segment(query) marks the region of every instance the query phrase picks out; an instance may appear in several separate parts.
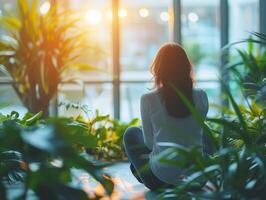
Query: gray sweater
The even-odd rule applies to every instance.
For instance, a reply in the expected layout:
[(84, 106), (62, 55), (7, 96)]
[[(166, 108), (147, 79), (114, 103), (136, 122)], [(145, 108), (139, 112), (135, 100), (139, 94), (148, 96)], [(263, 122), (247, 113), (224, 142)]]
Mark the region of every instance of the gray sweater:
[[(184, 147), (190, 147), (196, 145), (201, 147), (201, 139), (202, 129), (193, 116), (189, 116), (185, 118), (176, 118), (168, 115), (167, 111), (161, 98), (158, 90), (145, 94), (141, 98), (141, 114), (143, 129), (144, 141), (147, 146), (151, 151), (150, 156), (150, 163), (151, 169), (155, 175), (161, 180), (167, 183), (174, 185), (178, 183), (180, 175), (182, 174), (182, 171), (176, 167), (170, 166), (162, 163), (157, 159), (159, 154), (165, 150), (170, 148), (169, 143), (180, 145)], [(208, 99), (206, 94), (203, 90), (194, 88), (193, 91), (193, 98), (194, 104), (196, 108), (201, 114), (205, 118), (207, 114), (209, 105), (208, 104)], [(174, 159), (179, 159), (175, 157)]]

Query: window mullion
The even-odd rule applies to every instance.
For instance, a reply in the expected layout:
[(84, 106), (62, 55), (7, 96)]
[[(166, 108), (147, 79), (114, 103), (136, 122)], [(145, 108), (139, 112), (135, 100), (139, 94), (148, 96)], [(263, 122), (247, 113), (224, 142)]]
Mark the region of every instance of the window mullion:
[[(228, 0), (220, 0), (220, 20), (221, 28), (220, 26), (221, 32), (221, 49), (229, 43), (229, 5)], [(224, 66), (228, 63), (228, 59), (229, 53), (227, 50), (221, 53), (221, 67), (220, 69), (221, 79), (224, 83), (228, 83), (229, 77), (229, 72), (225, 72), (224, 70)], [(222, 95), (224, 91), (223, 88), (221, 89), (222, 105), (226, 106), (228, 105), (228, 101), (222, 97), (224, 96)]]
[(112, 26), (112, 33), (113, 53), (113, 102), (114, 116), (116, 119), (120, 119), (120, 34), (119, 17), (118, 13), (119, 9), (119, 0), (112, 0), (112, 11), (113, 15)]
[(259, 5), (259, 11), (260, 21), (259, 19), (260, 23), (259, 21), (260, 25), (260, 33), (266, 34), (266, 21), (265, 23), (266, 19), (266, 1), (264, 0), (260, 0)]
[(181, 44), (182, 40), (182, 35), (181, 31), (182, 27), (181, 22), (181, 0), (173, 0), (173, 18), (174, 16), (173, 25), (173, 38), (174, 42), (176, 42), (180, 44)]

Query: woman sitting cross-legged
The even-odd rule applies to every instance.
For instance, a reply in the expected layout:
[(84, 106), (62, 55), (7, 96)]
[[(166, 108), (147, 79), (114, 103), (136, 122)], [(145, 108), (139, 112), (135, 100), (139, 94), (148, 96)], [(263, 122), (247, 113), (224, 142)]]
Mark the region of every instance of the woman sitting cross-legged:
[[(201, 146), (202, 129), (177, 94), (175, 88), (181, 92), (194, 106), (201, 114), (205, 118), (208, 111), (208, 99), (206, 94), (202, 89), (198, 89), (194, 87), (192, 75), (192, 66), (184, 49), (179, 45), (175, 43), (167, 43), (160, 48), (151, 67), (155, 82), (156, 90), (146, 94), (141, 97), (141, 114), (143, 129), (135, 127), (131, 127), (127, 129), (124, 135), (124, 144), (126, 153), (131, 164), (131, 169), (138, 180), (151, 190), (155, 190), (167, 185), (176, 185), (180, 180), (183, 175), (181, 169), (160, 162), (157, 158), (159, 154), (170, 147), (170, 146), (160, 144), (174, 143), (186, 147), (197, 146)], [(178, 159), (176, 156), (172, 159)]]

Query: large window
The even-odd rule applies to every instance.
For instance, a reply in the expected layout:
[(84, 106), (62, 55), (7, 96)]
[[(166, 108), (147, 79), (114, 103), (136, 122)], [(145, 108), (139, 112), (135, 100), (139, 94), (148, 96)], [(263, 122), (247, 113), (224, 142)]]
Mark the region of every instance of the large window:
[(230, 18), (229, 37), (230, 42), (234, 42), (248, 37), (249, 36), (251, 32), (258, 32), (259, 30), (259, 0), (230, 0), (229, 3)]
[[(230, 0), (229, 3), (229, 42), (236, 42), (245, 39), (250, 36), (251, 31), (252, 32), (258, 32), (259, 30), (259, 0)], [(237, 83), (233, 81), (230, 84), (230, 86), (235, 95), (236, 99), (239, 103), (245, 103), (245, 100), (241, 91)], [(234, 56), (238, 54), (235, 49), (240, 47), (243, 49), (247, 48), (247, 44), (239, 44), (234, 46), (235, 48), (231, 49), (231, 62), (235, 61), (234, 60)]]
[(121, 66), (121, 79), (126, 81), (131, 80), (150, 80), (151, 76), (149, 72), (149, 67), (158, 49), (161, 45), (169, 40), (169, 23), (170, 17), (168, 12), (170, 5), (170, 0), (145, 1), (141, 0), (136, 0), (132, 1), (126, 0), (122, 0), (121, 3), (120, 15), (121, 19), (121, 56), (120, 60)]
[[(189, 56), (192, 61), (194, 69), (196, 82), (196, 86), (202, 88), (207, 92), (209, 99), (210, 103), (221, 104), (219, 92), (220, 88), (219, 80), (220, 50), (221, 45), (220, 42), (219, 4), (219, 0), (208, 0), (204, 1), (198, 0), (189, 0), (187, 1), (182, 1), (181, 27), (182, 33), (182, 43), (187, 51)], [(211, 107), (208, 114), (213, 115), (217, 114), (216, 110)]]
[(187, 51), (194, 65), (195, 71), (195, 75), (197, 80), (216, 80), (219, 75), (218, 71), (219, 63), (220, 63), (219, 54), (221, 45), (220, 44), (220, 37), (219, 14), (219, 0), (208, 0), (204, 1), (198, 0), (189, 0), (187, 1), (183, 1), (182, 8), (182, 13), (181, 17), (182, 23), (182, 43)]
[[(74, 116), (80, 114), (84, 114), (84, 112), (80, 109), (71, 108), (70, 104), (72, 103), (78, 106), (86, 106), (90, 113), (94, 112), (97, 108), (102, 114), (110, 114), (113, 118), (113, 114), (112, 83), (111, 85), (113, 67), (112, 66), (112, 12), (111, 1), (101, 0), (77, 0), (73, 1), (69, 0), (69, 1), (64, 1), (64, 6), (68, 2), (66, 9), (73, 9), (80, 17), (80, 28), (87, 34), (86, 41), (84, 44), (84, 49), (83, 56), (80, 61), (82, 63), (87, 63), (101, 70), (98, 71), (91, 71), (80, 74), (77, 76), (80, 83), (74, 84), (61, 84), (59, 88), (58, 99), (59, 108), (57, 113), (62, 116)], [(66, 109), (66, 107), (70, 107), (70, 109)], [(84, 83), (80, 82), (84, 81)]]
[[(259, 0), (155, 0), (120, 0), (118, 12), (119, 26), (119, 43), (114, 42), (112, 36), (113, 20), (112, 6), (117, 0), (65, 0), (62, 4), (63, 9), (73, 9), (80, 17), (80, 29), (88, 33), (86, 39), (86, 48), (85, 56), (81, 58), (80, 62), (88, 63), (102, 70), (97, 72), (87, 72), (78, 75), (78, 79), (84, 83), (63, 83), (59, 86), (58, 101), (58, 114), (66, 116), (78, 115), (82, 112), (71, 108), (66, 110), (66, 104), (85, 105), (89, 112), (93, 112), (97, 109), (104, 114), (110, 114), (115, 117), (114, 109), (120, 109), (120, 120), (127, 121), (135, 117), (140, 117), (139, 108), (139, 100), (141, 95), (154, 87), (149, 69), (151, 63), (159, 47), (164, 43), (173, 40), (176, 31), (181, 32), (181, 42), (187, 51), (193, 63), (197, 87), (205, 89), (208, 93), (210, 104), (221, 104), (219, 76), (221, 67), (221, 34), (229, 32), (228, 42), (233, 42), (245, 38), (253, 31), (259, 31)], [(14, 107), (5, 107), (5, 113), (15, 109), (23, 113), (27, 111), (10, 88), (9, 80), (2, 78), (0, 84), (0, 104), (4, 105), (7, 100), (12, 99)], [(5, 13), (14, 8), (14, 1), (0, 0), (0, 15)], [(229, 22), (228, 27), (221, 29), (221, 17), (228, 14)], [(227, 13), (220, 13), (221, 3), (228, 3)], [(116, 47), (120, 55), (118, 60), (114, 60), (113, 51)], [(180, 3), (181, 13), (172, 6)], [(209, 114), (213, 115), (217, 114), (217, 110), (211, 108)], [(119, 71), (118, 83), (114, 81), (117, 77), (116, 70)], [(175, 15), (181, 23), (174, 22)], [(113, 66), (113, 63), (120, 63), (120, 66)], [(114, 93), (118, 88), (120, 93)], [(119, 99), (114, 97), (118, 94)], [(178, 26), (173, 29), (173, 25)], [(41, 4), (46, 1), (42, 0)]]
[[(150, 83), (152, 77), (149, 69), (159, 47), (164, 43), (170, 41), (169, 32), (169, 23), (170, 19), (169, 10), (172, 1), (168, 0), (147, 1), (139, 0), (130, 1), (128, 0), (122, 0), (121, 3), (120, 13), (119, 13), (121, 21), (121, 55), (120, 59), (121, 67), (121, 87), (120, 85), (121, 96), (120, 115), (122, 120), (129, 120), (135, 117), (140, 117), (139, 104), (140, 96), (150, 90), (154, 86)], [(133, 81), (137, 83), (125, 83), (129, 81)]]

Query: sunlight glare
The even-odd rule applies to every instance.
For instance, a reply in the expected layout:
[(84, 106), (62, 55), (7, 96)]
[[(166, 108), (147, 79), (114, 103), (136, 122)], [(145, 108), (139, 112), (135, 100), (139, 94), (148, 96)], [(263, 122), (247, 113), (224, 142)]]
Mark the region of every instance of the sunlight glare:
[(102, 19), (102, 15), (100, 11), (98, 10), (88, 10), (85, 15), (85, 19), (88, 24), (91, 25), (96, 25), (100, 23)]
[(110, 20), (112, 19), (112, 10), (108, 10), (106, 14), (106, 15), (109, 21)]
[(149, 16), (149, 10), (145, 8), (143, 8), (139, 10), (139, 13), (140, 17), (145, 18)]
[(41, 5), (39, 11), (40, 9), (40, 13), (43, 15), (46, 15), (50, 9), (51, 7), (51, 6), (50, 2), (47, 1), (45, 2)]
[(126, 9), (123, 8), (119, 10), (119, 17), (121, 18), (125, 18), (127, 15), (128, 14)]
[(169, 21), (169, 19), (170, 17), (168, 12), (164, 11), (165, 12), (161, 12), (160, 16), (161, 20), (165, 22)]
[(196, 13), (192, 12), (188, 14), (188, 18), (191, 22), (196, 23), (199, 19), (199, 17)]

